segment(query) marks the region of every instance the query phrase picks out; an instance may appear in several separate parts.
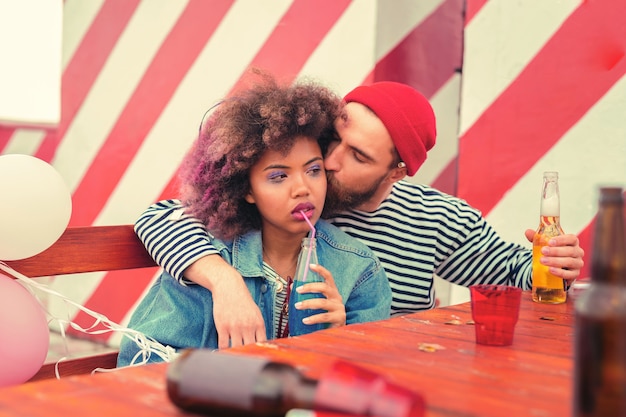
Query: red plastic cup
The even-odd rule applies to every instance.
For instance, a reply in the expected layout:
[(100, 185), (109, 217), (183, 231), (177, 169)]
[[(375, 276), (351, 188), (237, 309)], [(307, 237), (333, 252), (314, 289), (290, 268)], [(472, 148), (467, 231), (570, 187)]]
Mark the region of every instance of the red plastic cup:
[(521, 295), (522, 291), (521, 288), (504, 285), (494, 285), (483, 284), (470, 286), (472, 317), (475, 324), (476, 343), (484, 345), (499, 346), (507, 346), (512, 344), (515, 328), (519, 314)]

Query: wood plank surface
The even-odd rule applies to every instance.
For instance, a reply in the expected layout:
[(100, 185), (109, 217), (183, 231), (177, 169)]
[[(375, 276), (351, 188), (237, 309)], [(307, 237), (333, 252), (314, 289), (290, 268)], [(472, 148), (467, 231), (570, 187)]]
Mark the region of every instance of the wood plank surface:
[(56, 378), (57, 373), (61, 377), (69, 375), (86, 374), (90, 373), (99, 368), (108, 369), (116, 367), (117, 361), (118, 353), (117, 350), (78, 358), (74, 358), (69, 360), (44, 364), (41, 368), (28, 382), (30, 382), (52, 378)]
[[(469, 303), (437, 309), (373, 323), (360, 324), (321, 331), (309, 335), (276, 340), (227, 350), (231, 354), (263, 356), (294, 364), (310, 376), (319, 377), (336, 358), (346, 359), (383, 374), (390, 380), (423, 395), (427, 405), (427, 416), (439, 417), (462, 416), (498, 417), (503, 416), (563, 417), (571, 414), (573, 314), (572, 300), (562, 305), (542, 305), (531, 302), (529, 293), (525, 291), (513, 345), (509, 347), (489, 347), (475, 344), (473, 325), (466, 323), (472, 319)], [(155, 416), (182, 415), (170, 402), (165, 391), (167, 363), (129, 368), (113, 372), (28, 383), (15, 387), (0, 389), (0, 416), (64, 417), (69, 413), (82, 416), (99, 415), (132, 416), (148, 414)], [(421, 344), (438, 345), (439, 349), (430, 352), (420, 349)], [(461, 324), (447, 324), (456, 319)]]
[(101, 271), (107, 271), (136, 268), (157, 267), (155, 262), (148, 253), (134, 231), (133, 225), (127, 225), (73, 227), (67, 228), (58, 240), (50, 247), (44, 251), (32, 257), (20, 260), (6, 261), (7, 265), (25, 276), (33, 278), (38, 277)]

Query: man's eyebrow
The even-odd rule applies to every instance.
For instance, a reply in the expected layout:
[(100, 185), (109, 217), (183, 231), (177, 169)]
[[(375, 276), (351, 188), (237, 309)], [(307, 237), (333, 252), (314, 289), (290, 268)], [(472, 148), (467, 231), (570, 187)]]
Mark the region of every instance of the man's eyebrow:
[(365, 159), (371, 162), (375, 162), (375, 159), (368, 154), (366, 153), (362, 150), (356, 147), (352, 146), (348, 146), (348, 148), (352, 150), (354, 152), (360, 155)]
[[(375, 159), (361, 149), (356, 147), (352, 145), (347, 145), (347, 147), (364, 158), (366, 160), (371, 162), (375, 162)], [(340, 117), (342, 122), (346, 125), (352, 121), (347, 113), (344, 108)], [(343, 142), (340, 137), (335, 128), (335, 134), (338, 139)], [(369, 107), (365, 107), (370, 111), (374, 114)]]

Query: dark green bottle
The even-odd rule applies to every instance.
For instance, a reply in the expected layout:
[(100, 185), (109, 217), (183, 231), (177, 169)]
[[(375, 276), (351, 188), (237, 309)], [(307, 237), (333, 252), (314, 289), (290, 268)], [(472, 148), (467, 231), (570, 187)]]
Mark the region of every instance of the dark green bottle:
[(624, 219), (624, 200), (622, 188), (600, 188), (599, 208), (596, 220), (591, 266), (591, 283), (588, 289), (577, 298), (575, 304), (575, 343), (574, 347), (575, 359), (573, 401), (573, 415), (577, 417), (626, 417), (626, 235)]

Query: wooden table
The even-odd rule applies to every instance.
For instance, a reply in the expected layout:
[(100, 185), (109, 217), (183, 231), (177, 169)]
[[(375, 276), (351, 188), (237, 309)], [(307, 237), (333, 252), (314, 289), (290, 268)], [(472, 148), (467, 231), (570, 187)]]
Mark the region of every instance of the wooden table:
[[(265, 356), (293, 363), (313, 377), (320, 375), (334, 358), (344, 358), (384, 374), (392, 381), (422, 394), (427, 404), (427, 416), (505, 416), (562, 417), (571, 415), (573, 349), (573, 304), (571, 300), (561, 305), (542, 305), (531, 302), (529, 293), (524, 293), (513, 346), (507, 347), (494, 347), (475, 345), (474, 327), (466, 322), (472, 319), (469, 303), (446, 307), (378, 322), (321, 331), (310, 335), (285, 339), (227, 350), (232, 354)], [(121, 416), (174, 416), (183, 414), (169, 400), (164, 388), (167, 363), (127, 368), (113, 372), (34, 382), (0, 390), (0, 417), (43, 417), (76, 415)], [(425, 344), (439, 346), (439, 350), (421, 349)]]

